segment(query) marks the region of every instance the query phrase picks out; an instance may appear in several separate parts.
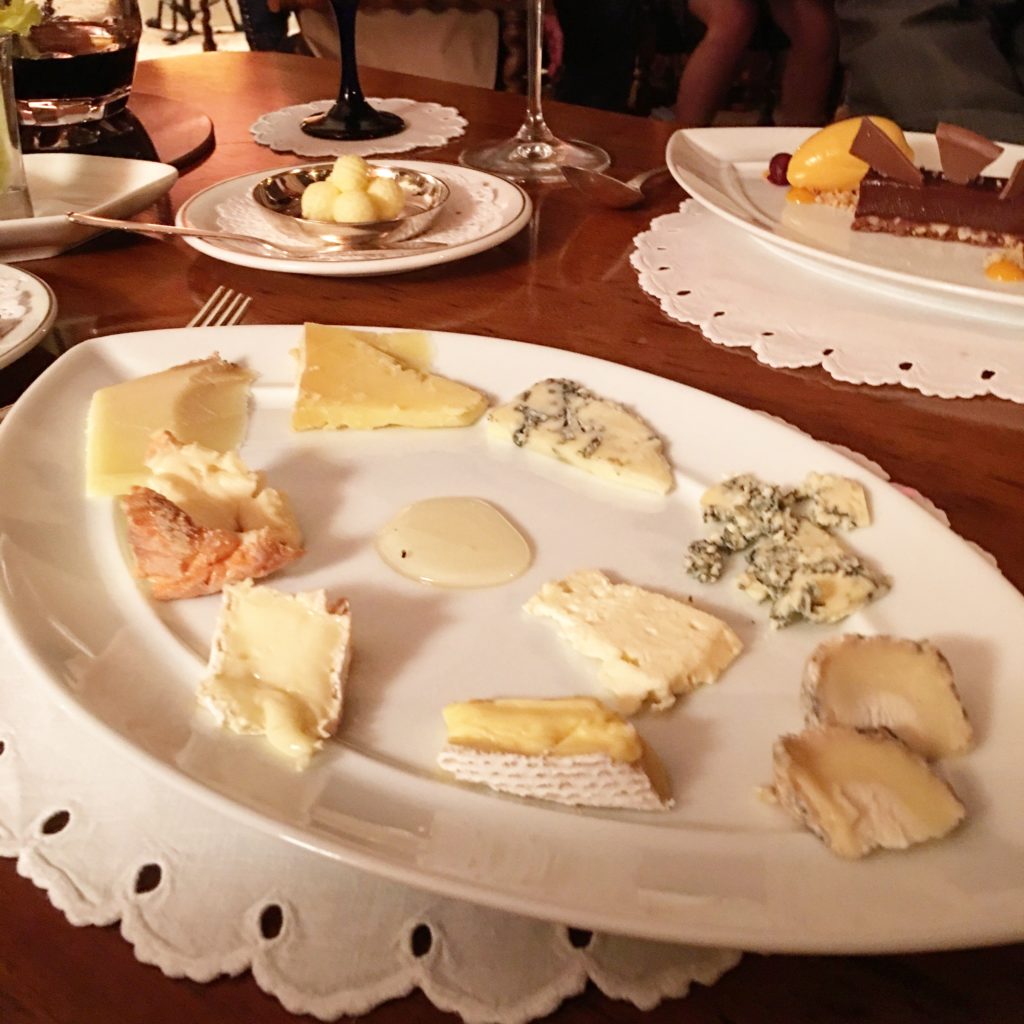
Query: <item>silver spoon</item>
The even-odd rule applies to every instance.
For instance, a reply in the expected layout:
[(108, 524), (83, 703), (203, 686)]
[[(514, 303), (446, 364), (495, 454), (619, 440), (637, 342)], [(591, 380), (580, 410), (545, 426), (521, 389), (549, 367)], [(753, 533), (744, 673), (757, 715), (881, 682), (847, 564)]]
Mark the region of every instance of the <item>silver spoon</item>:
[(570, 166), (562, 166), (562, 171), (568, 182), (597, 204), (612, 208), (627, 208), (642, 203), (646, 198), (641, 187), (648, 181), (656, 176), (668, 173), (666, 165), (644, 171), (625, 181), (620, 180), (601, 172)]
[(362, 248), (350, 242), (319, 245), (293, 245), (283, 242), (271, 242), (255, 236), (211, 229), (203, 229), (114, 219), (69, 211), (65, 217), (73, 223), (149, 235), (169, 235), (206, 238), (227, 241), (234, 241), (257, 246), (294, 258), (312, 260), (325, 258), (338, 259), (350, 258), (355, 259), (375, 258), (403, 252), (427, 252), (443, 248), (443, 243), (404, 241), (387, 245)]

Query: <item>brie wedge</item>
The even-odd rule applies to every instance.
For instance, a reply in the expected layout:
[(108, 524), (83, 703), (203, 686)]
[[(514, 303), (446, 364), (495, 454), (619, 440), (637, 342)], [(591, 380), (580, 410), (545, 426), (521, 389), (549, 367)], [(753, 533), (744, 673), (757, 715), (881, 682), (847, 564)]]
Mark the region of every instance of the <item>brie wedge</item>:
[(304, 768), (324, 740), (336, 731), (342, 711), (343, 688), (350, 659), (351, 617), (346, 599), (329, 604), (323, 590), (291, 595), (247, 581), (225, 587), (222, 609), (213, 641), (207, 671), (198, 688), (197, 699), (223, 727), (240, 734), (264, 735), (271, 746), (292, 761), (296, 768)]

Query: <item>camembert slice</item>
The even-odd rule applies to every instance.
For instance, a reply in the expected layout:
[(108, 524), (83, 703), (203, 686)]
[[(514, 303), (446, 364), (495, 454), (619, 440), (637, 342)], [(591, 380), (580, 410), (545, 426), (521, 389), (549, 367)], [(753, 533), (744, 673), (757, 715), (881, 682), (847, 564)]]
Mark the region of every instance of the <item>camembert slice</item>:
[(244, 368), (215, 356), (103, 388), (93, 394), (88, 417), (86, 454), (87, 492), (91, 497), (126, 494), (134, 485), (144, 485), (148, 472), (144, 462), (153, 433), (166, 430), (184, 442), (197, 442), (223, 453), (238, 446), (245, 433), (249, 387), (255, 375)]
[(780, 738), (774, 747), (772, 792), (782, 806), (840, 857), (856, 859), (878, 848), (899, 849), (947, 835), (965, 818), (965, 808), (950, 786), (925, 760), (887, 730), (860, 730), (842, 726), (823, 726)]
[(310, 323), (306, 325), (304, 339), (300, 351), (299, 389), (292, 419), (293, 429), (300, 430), (352, 428), (371, 429), (389, 426), (403, 426), (424, 428), (465, 426), (476, 422), (488, 406), (486, 396), (468, 386), (425, 371), (370, 343), (361, 335), (345, 328)]
[(437, 758), (440, 766), (460, 780), (517, 796), (579, 806), (657, 810), (671, 807), (667, 777), (632, 725), (596, 699), (595, 698), (476, 700), (447, 706), (443, 712), (448, 734), (447, 742)]
[(205, 677), (201, 681), (196, 696), (222, 726), (240, 734), (265, 735), (270, 745), (302, 769), (338, 726), (342, 708), (343, 689), (350, 657), (351, 617), (346, 599), (329, 605), (324, 591), (288, 594), (248, 581), (224, 587), (224, 598)]
[(630, 584), (612, 582), (598, 570), (584, 570), (545, 585), (524, 606), (528, 613), (552, 619), (564, 639), (578, 652), (600, 660), (599, 679), (614, 697), (614, 705), (624, 713), (635, 712), (647, 700), (660, 709), (672, 705), (677, 694), (686, 693), (703, 684), (714, 683), (740, 652), (743, 645), (733, 630), (723, 621), (686, 603)]
[(564, 379), (547, 379), (537, 383), (508, 403), (492, 410), (488, 417), (488, 436), (558, 459), (597, 477), (630, 487), (663, 494), (669, 492), (674, 484), (672, 468), (665, 456), (661, 439), (641, 418), (620, 404), (598, 396), (577, 382)]

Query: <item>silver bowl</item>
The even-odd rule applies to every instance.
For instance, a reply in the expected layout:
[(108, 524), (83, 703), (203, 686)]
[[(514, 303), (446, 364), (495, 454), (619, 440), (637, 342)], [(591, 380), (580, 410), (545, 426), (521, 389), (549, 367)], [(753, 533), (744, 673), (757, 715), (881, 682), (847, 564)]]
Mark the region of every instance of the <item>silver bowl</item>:
[(394, 179), (405, 195), (405, 205), (401, 215), (392, 220), (351, 224), (306, 219), (301, 216), (301, 194), (308, 185), (328, 178), (333, 167), (333, 162), (295, 167), (277, 172), (256, 184), (252, 191), (253, 199), (271, 224), (291, 237), (309, 242), (319, 241), (333, 245), (350, 245), (354, 248), (381, 246), (415, 237), (425, 231), (437, 217), (450, 194), (448, 185), (438, 177), (401, 167), (373, 166), (370, 175)]

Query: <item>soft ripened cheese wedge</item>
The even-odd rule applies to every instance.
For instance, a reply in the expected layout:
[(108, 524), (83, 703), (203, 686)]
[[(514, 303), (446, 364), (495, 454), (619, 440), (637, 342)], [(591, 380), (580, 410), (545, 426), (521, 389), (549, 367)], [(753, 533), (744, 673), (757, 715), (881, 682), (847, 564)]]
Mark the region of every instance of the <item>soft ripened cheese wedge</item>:
[(900, 849), (949, 834), (964, 818), (965, 808), (952, 789), (923, 758), (886, 730), (861, 730), (840, 726), (824, 726), (780, 738), (774, 748), (772, 793), (783, 807), (824, 842), (837, 856), (857, 859), (877, 848)]
[(401, 358), (371, 344), (361, 336), (345, 328), (307, 323), (300, 352), (299, 389), (292, 419), (293, 429), (300, 430), (349, 428), (370, 429), (389, 426), (430, 427), (449, 427), (469, 425), (479, 419), (487, 407), (487, 397), (472, 388), (406, 364)]
[(847, 635), (820, 644), (807, 663), (802, 684), (808, 724), (835, 724), (856, 727), (886, 727), (925, 758), (933, 759), (967, 751), (974, 735), (955, 685), (951, 666), (939, 650), (928, 641), (917, 642), (896, 637)]
[(537, 383), (508, 403), (492, 410), (487, 419), (488, 436), (560, 460), (601, 479), (661, 494), (667, 493), (673, 487), (673, 471), (664, 454), (662, 441), (646, 423), (624, 406), (596, 395), (578, 383), (563, 379), (548, 379)]
[(450, 705), (443, 712), (448, 734), (447, 743), (438, 756), (439, 765), (460, 780), (517, 796), (577, 806), (611, 807), (641, 810), (660, 810), (671, 806), (667, 777), (632, 725), (594, 698), (476, 700)]
[(224, 584), (267, 576), (303, 555), (301, 531), (285, 494), (265, 485), (264, 473), (251, 471), (234, 452), (221, 453), (198, 444), (183, 444), (167, 431), (154, 435), (145, 461), (150, 473), (145, 487), (135, 487), (119, 500), (126, 517), (126, 533), (137, 577), (148, 580), (154, 599), (168, 600), (218, 592)]
[(337, 728), (342, 709), (343, 689), (350, 657), (351, 619), (347, 600), (328, 604), (324, 590), (292, 595), (248, 582), (225, 586), (223, 604), (211, 649), (207, 671), (198, 688), (197, 697), (221, 725), (237, 733), (263, 735), (271, 745), (301, 769)]
[(166, 429), (183, 442), (197, 442), (222, 452), (237, 447), (245, 433), (249, 387), (256, 375), (216, 355), (101, 389), (93, 394), (88, 417), (86, 454), (87, 492), (90, 496), (126, 494), (133, 485), (143, 485), (148, 474), (144, 461), (152, 434)]
[(599, 570), (584, 570), (543, 586), (524, 606), (528, 613), (552, 619), (564, 639), (578, 652), (600, 660), (599, 679), (614, 697), (614, 706), (626, 714), (636, 711), (646, 700), (661, 708), (673, 705), (676, 695), (689, 692), (700, 685), (715, 682), (743, 648), (739, 638), (727, 624), (687, 603), (626, 583), (613, 583)]

